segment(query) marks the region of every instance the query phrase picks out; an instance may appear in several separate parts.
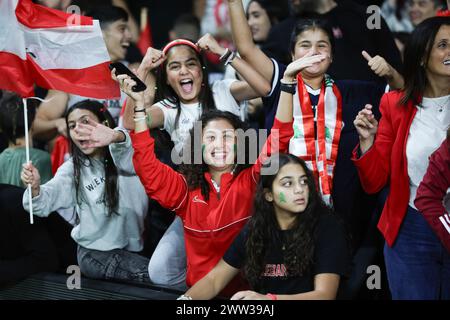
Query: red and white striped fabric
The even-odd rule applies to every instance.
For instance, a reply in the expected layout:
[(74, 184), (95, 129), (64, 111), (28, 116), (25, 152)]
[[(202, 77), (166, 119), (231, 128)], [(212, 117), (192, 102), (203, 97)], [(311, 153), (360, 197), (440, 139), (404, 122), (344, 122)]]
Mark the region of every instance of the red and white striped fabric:
[(31, 0), (0, 0), (0, 88), (17, 92), (23, 97), (29, 97), (33, 95), (33, 85), (36, 84), (44, 88), (55, 89), (74, 94), (96, 98), (117, 98), (121, 95), (118, 85), (111, 79), (110, 72), (108, 67), (110, 60), (98, 21), (88, 17), (76, 16), (34, 4)]

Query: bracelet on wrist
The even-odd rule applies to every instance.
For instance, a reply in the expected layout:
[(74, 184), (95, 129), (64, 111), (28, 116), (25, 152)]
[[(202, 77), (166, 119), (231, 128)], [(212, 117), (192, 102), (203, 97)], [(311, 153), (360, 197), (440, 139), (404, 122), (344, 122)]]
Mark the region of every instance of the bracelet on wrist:
[(137, 117), (133, 118), (134, 123), (135, 122), (138, 122), (144, 120), (148, 119), (147, 118), (146, 116), (141, 116), (143, 117)]
[(287, 81), (282, 78), (281, 80), (280, 78), (280, 83), (283, 84), (291, 85), (295, 85), (297, 84), (297, 80), (296, 79), (291, 81)]
[(134, 109), (135, 114), (137, 112), (144, 112), (147, 110), (143, 107), (139, 106), (135, 106)]
[(226, 48), (225, 52), (221, 55), (219, 59), (222, 63), (228, 59), (232, 52), (227, 48)]
[(280, 83), (280, 90), (287, 93), (294, 95), (296, 92), (296, 88), (297, 84), (295, 83), (288, 84), (281, 82)]
[(226, 66), (230, 64), (231, 62), (232, 64), (232, 62), (236, 56), (236, 53), (232, 51), (231, 52), (231, 53), (227, 59), (224, 64)]
[(149, 114), (145, 114), (145, 116), (140, 116), (136, 117), (136, 115), (133, 119), (134, 122), (145, 121), (146, 121), (147, 126), (149, 127), (147, 128), (151, 128), (152, 120), (151, 115)]

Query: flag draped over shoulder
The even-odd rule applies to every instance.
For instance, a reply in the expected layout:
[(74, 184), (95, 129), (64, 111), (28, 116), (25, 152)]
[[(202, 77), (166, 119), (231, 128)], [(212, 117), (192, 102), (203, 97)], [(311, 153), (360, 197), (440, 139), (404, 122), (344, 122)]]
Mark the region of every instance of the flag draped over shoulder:
[(33, 84), (49, 89), (55, 89), (70, 93), (99, 99), (118, 98), (120, 94), (119, 87), (111, 78), (108, 66), (110, 61), (98, 21), (88, 17), (76, 16), (34, 4), (31, 0), (0, 0), (0, 88), (17, 92), (23, 97), (29, 97), (33, 95)]

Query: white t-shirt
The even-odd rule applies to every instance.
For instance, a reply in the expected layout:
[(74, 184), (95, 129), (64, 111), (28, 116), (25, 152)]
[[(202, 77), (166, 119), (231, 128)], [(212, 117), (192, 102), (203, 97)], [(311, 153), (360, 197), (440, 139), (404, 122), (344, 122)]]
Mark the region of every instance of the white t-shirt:
[[(202, 113), (202, 109), (200, 103), (186, 104), (180, 103), (181, 110), (180, 113), (177, 130), (175, 130), (175, 123), (177, 112), (177, 107), (169, 101), (165, 100), (154, 105), (158, 107), (163, 111), (164, 117), (164, 124), (163, 129), (169, 133), (177, 151), (180, 152), (184, 142), (194, 124), (200, 117)], [(227, 79), (225, 80), (215, 81), (212, 86), (213, 98), (217, 109), (223, 111), (228, 111), (238, 116), (243, 120), (243, 114), (242, 109), (238, 102), (235, 100), (230, 91), (231, 84), (238, 80), (232, 79)]]
[(450, 95), (437, 98), (423, 98), (422, 107), (419, 107), (411, 125), (407, 143), (406, 151), (408, 174), (410, 182), (410, 196), (409, 205), (416, 209), (414, 205), (417, 189), (421, 182), (427, 170), (430, 156), (442, 143), (446, 137), (446, 132), (450, 124)]

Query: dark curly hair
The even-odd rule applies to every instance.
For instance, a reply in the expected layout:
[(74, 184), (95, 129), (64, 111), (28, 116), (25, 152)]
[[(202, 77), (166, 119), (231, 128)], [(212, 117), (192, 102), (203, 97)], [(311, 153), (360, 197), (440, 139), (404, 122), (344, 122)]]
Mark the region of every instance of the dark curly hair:
[[(76, 200), (79, 205), (82, 200), (82, 192), (80, 191), (81, 175), (81, 166), (92, 166), (92, 159), (86, 155), (76, 146), (71, 137), (68, 121), (68, 117), (74, 110), (78, 109), (89, 110), (99, 119), (99, 122), (111, 128), (115, 128), (115, 123), (111, 115), (105, 106), (100, 102), (92, 100), (84, 100), (75, 104), (68, 109), (65, 117), (67, 126), (67, 135), (70, 141), (70, 150), (74, 166), (74, 179), (76, 194)], [(117, 214), (118, 202), (118, 192), (117, 183), (118, 173), (110, 152), (108, 146), (102, 148), (103, 150), (103, 165), (105, 173), (105, 186), (103, 198), (108, 210), (108, 215)]]
[[(182, 163), (179, 168), (181, 173), (185, 176), (188, 185), (190, 189), (200, 188), (203, 196), (205, 200), (209, 200), (209, 195), (210, 187), (204, 176), (205, 173), (208, 172), (208, 165), (202, 160), (200, 164), (190, 163), (188, 164)], [(224, 120), (230, 123), (235, 130), (240, 129), (244, 131), (248, 130), (249, 126), (238, 117), (230, 112), (216, 110), (212, 110), (201, 115), (200, 121), (202, 132), (209, 122), (216, 120)], [(233, 174), (237, 176), (243, 169), (250, 167), (248, 152), (250, 147), (248, 139), (245, 139), (244, 143), (245, 149), (245, 163), (241, 164), (236, 164)], [(188, 151), (190, 148), (190, 159), (195, 159), (195, 146), (196, 141), (201, 141), (201, 137), (195, 137), (195, 125), (190, 131), (190, 138), (185, 142), (191, 145), (187, 149)], [(237, 149), (241, 150), (239, 138), (238, 140)], [(186, 146), (182, 150), (187, 150)]]
[[(266, 200), (265, 195), (268, 191), (272, 191), (272, 185), (282, 167), (288, 164), (297, 164), (301, 166), (305, 172), (307, 177), (309, 191), (308, 204), (304, 212), (298, 214), (285, 240), (286, 246), (284, 253), (284, 262), (290, 276), (300, 276), (306, 273), (311, 267), (313, 263), (314, 253), (314, 237), (317, 223), (321, 215), (330, 213), (331, 211), (325, 204), (316, 188), (312, 172), (308, 169), (304, 161), (293, 155), (289, 154), (276, 154), (267, 159), (263, 164), (260, 179), (254, 201), (254, 212), (248, 223), (248, 236), (246, 242), (246, 260), (244, 266), (244, 273), (251, 286), (257, 291), (264, 290), (261, 286), (261, 278), (264, 271), (266, 258), (270, 250), (278, 250), (278, 248), (271, 248), (271, 240), (279, 237), (278, 233), (279, 227), (276, 217), (273, 203)], [(264, 174), (264, 169), (274, 165), (274, 161), (278, 162), (278, 172), (273, 174)]]

